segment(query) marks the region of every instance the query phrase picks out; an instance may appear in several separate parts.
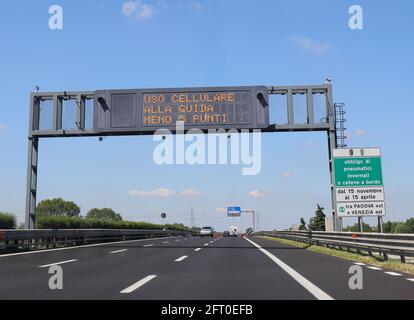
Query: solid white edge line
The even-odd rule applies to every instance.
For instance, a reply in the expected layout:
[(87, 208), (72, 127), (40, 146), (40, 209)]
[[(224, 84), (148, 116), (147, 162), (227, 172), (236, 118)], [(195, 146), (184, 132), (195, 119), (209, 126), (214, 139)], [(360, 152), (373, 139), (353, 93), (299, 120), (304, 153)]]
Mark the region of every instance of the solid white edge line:
[(50, 252), (66, 250), (70, 250), (77, 249), (92, 247), (102, 246), (114, 244), (129, 243), (139, 242), (146, 241), (152, 241), (166, 239), (177, 238), (175, 237), (162, 237), (164, 238), (143, 239), (132, 240), (124, 241), (111, 242), (96, 244), (78, 246), (61, 248), (32, 251), (28, 252), (16, 253), (0, 255), (0, 258), (4, 258), (8, 257), (26, 255), (30, 254), (34, 254)]
[(366, 268), (368, 268), (372, 270), (379, 271), (383, 270), (384, 269), (377, 267), (369, 266)]
[(362, 266), (366, 266), (366, 264), (358, 262), (354, 262), (355, 265)]
[(153, 244), (150, 244), (142, 246), (145, 248), (149, 247), (153, 247), (155, 245)]
[(146, 277), (120, 292), (122, 294), (127, 294), (131, 293), (147, 283), (157, 277), (156, 275), (150, 275)]
[(187, 258), (189, 257), (187, 256), (183, 256), (175, 260), (175, 262), (180, 262), (186, 259)]
[(403, 275), (395, 272), (386, 272), (384, 273), (392, 276), (399, 276), (399, 277)]
[(65, 264), (78, 261), (78, 259), (73, 259), (71, 260), (63, 261), (49, 264), (45, 265), (39, 266), (39, 268), (47, 268), (52, 266)]
[(168, 241), (164, 241), (166, 242), (162, 242), (162, 244), (168, 244), (170, 242)]
[(409, 281), (414, 282), (414, 278), (408, 278), (410, 279), (406, 279)]
[(244, 239), (251, 243), (286, 272), (310, 293), (319, 300), (334, 300), (333, 298), (311, 282), (296, 271), (285, 263), (272, 254), (268, 251), (264, 249), (259, 245), (249, 239), (244, 237)]
[(115, 254), (125, 252), (129, 249), (123, 249), (121, 250), (120, 250), (109, 252), (109, 254)]

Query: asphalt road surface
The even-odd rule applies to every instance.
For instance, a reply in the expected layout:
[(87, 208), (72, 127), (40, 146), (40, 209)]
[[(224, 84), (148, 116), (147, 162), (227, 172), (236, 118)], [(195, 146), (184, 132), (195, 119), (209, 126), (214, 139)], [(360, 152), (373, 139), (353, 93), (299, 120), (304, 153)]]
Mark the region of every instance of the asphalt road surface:
[[(363, 272), (363, 290), (351, 290), (349, 286), (350, 268), (356, 265), (354, 262), (312, 252), (260, 238), (191, 238), (176, 237), (159, 239), (144, 240), (52, 250), (32, 253), (5, 255), (0, 256), (0, 300), (17, 299), (94, 299), (117, 300), (121, 299), (144, 300), (288, 300), (371, 299), (414, 299), (414, 276), (379, 269), (366, 265), (359, 266)], [(58, 264), (63, 269), (63, 290), (50, 290), (49, 281), (53, 274), (49, 274), (50, 268)]]

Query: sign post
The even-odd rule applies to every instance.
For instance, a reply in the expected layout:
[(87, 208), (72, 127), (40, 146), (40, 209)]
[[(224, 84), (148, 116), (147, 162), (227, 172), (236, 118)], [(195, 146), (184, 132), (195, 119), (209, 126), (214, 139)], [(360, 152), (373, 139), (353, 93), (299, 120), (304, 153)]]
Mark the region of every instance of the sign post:
[(362, 217), (378, 217), (380, 224), (382, 217), (386, 215), (384, 187), (382, 172), (381, 151), (379, 148), (364, 148), (362, 149), (334, 149), (334, 173), (335, 181), (334, 185), (336, 200), (335, 210), (338, 217), (357, 217), (362, 233)]

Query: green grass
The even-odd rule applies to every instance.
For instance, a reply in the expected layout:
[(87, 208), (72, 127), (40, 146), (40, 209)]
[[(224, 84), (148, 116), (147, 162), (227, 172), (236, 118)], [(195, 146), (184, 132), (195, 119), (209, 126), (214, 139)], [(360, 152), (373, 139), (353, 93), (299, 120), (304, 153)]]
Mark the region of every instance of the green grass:
[(296, 247), (303, 248), (310, 251), (318, 253), (337, 257), (348, 260), (365, 263), (366, 264), (379, 267), (385, 269), (411, 274), (414, 274), (414, 264), (404, 264), (399, 261), (401, 260), (394, 260), (390, 259), (387, 261), (382, 260), (380, 257), (372, 256), (351, 252), (339, 250), (328, 248), (321, 246), (315, 245), (311, 245), (304, 243), (285, 239), (269, 237), (262, 237), (262, 238), (293, 246)]

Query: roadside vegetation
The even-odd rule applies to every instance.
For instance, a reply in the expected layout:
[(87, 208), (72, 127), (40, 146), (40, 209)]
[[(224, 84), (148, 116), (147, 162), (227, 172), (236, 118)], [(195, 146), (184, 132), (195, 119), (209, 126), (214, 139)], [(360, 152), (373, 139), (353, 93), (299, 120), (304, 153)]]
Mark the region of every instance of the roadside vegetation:
[[(310, 230), (313, 231), (325, 231), (325, 220), (326, 216), (324, 212), (325, 208), (324, 208), (317, 204), (317, 206), (314, 217), (312, 217), (307, 226), (305, 219), (301, 217), (298, 229), (302, 231)], [(414, 218), (410, 218), (404, 222), (400, 222), (390, 221), (383, 223), (383, 233), (402, 234), (414, 234)], [(372, 226), (366, 223), (363, 223), (363, 232), (380, 233), (378, 226)], [(354, 224), (354, 225), (343, 228), (343, 232), (359, 232), (360, 229), (358, 223)]]
[(15, 215), (8, 213), (0, 212), (0, 229), (12, 229), (16, 228), (16, 219)]
[(318, 231), (325, 231), (325, 220), (326, 216), (324, 212), (325, 208), (317, 204), (317, 207), (314, 215), (315, 216), (310, 219), (308, 226), (306, 226), (306, 223), (304, 218), (300, 218), (300, 224), (298, 228), (299, 230), (303, 231), (307, 230)]
[(380, 256), (371, 256), (359, 253), (337, 250), (316, 245), (309, 245), (309, 244), (285, 239), (270, 237), (263, 237), (263, 238), (284, 244), (285, 244), (311, 251), (319, 253), (337, 257), (351, 261), (364, 263), (368, 265), (376, 266), (384, 269), (397, 271), (410, 274), (414, 274), (414, 264), (403, 264), (398, 260), (389, 259), (388, 261), (384, 261)]
[[(383, 229), (384, 233), (405, 234), (413, 234), (414, 232), (414, 218), (410, 218), (404, 222), (397, 222), (389, 221), (383, 224)], [(363, 225), (364, 232), (379, 232), (378, 227), (373, 227), (365, 223)], [(359, 228), (358, 223), (354, 225), (343, 229), (343, 231), (348, 232), (358, 232)]]
[[(43, 200), (36, 206), (36, 229), (105, 229), (158, 230), (191, 231), (196, 231), (189, 228), (182, 224), (157, 224), (142, 222), (124, 221), (121, 215), (110, 208), (104, 208), (102, 209), (94, 208), (88, 211), (85, 217), (81, 217), (81, 208), (75, 203), (71, 201), (66, 201), (61, 198)], [(0, 229), (16, 229), (16, 217), (12, 214), (0, 212)]]

